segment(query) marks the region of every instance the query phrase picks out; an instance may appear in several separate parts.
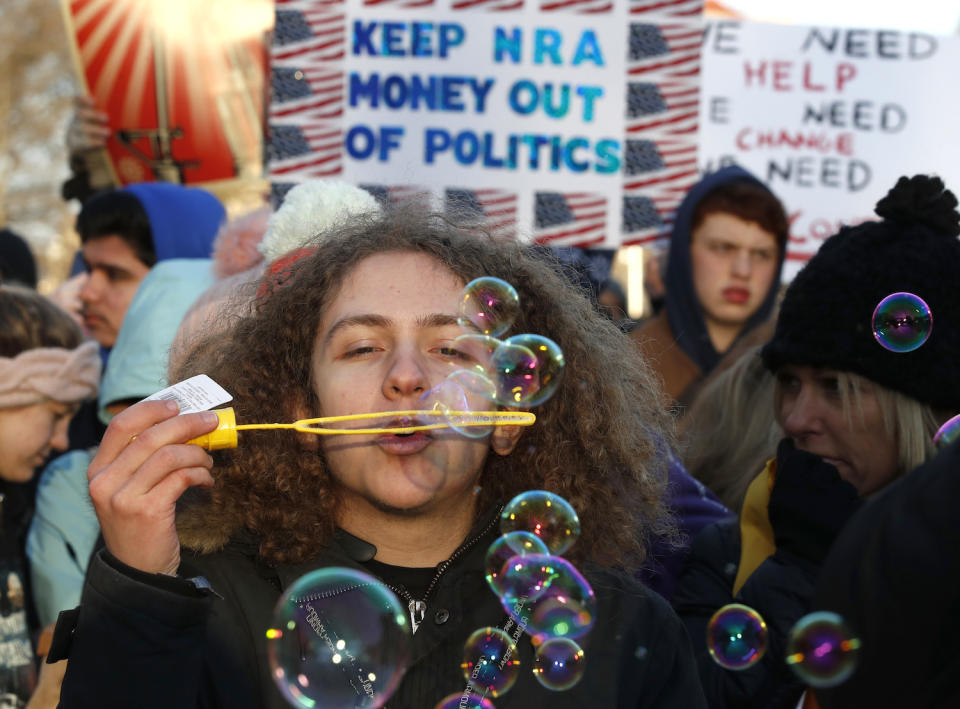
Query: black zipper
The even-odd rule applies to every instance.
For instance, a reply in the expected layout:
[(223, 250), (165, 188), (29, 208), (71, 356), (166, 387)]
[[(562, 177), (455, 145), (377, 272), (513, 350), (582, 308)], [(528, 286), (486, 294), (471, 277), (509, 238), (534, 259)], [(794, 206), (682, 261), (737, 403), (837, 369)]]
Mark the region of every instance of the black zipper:
[(459, 547), (444, 561), (437, 566), (436, 573), (425, 591), (422, 599), (417, 600), (403, 587), (395, 587), (388, 584), (384, 584), (407, 602), (411, 620), (412, 633), (416, 633), (425, 616), (427, 606), (426, 602), (440, 579), (447, 569), (482, 538), (498, 523), (503, 507), (501, 506), (486, 527)]

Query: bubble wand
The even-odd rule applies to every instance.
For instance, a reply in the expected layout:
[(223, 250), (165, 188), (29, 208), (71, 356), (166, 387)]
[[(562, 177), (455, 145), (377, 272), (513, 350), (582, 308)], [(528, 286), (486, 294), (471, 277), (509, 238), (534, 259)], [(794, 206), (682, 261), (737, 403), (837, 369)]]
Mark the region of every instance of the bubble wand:
[[(532, 412), (516, 411), (453, 411), (441, 409), (378, 412), (303, 419), (290, 423), (263, 423), (237, 424), (233, 407), (214, 410), (219, 420), (217, 429), (202, 436), (192, 439), (187, 443), (198, 445), (208, 450), (235, 448), (238, 444), (237, 432), (243, 430), (257, 430), (290, 429), (298, 432), (319, 435), (404, 434), (447, 428), (498, 426), (531, 426), (537, 419)], [(413, 425), (349, 429), (329, 428), (329, 424), (372, 419), (382, 419), (386, 417), (444, 417), (444, 421), (433, 423), (417, 423)]]

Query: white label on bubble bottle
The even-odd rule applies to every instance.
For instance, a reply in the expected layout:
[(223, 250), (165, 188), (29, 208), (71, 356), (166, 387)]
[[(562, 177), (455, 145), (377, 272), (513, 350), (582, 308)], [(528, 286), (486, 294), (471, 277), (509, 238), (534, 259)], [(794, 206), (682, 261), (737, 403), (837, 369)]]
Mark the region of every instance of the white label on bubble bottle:
[(180, 414), (192, 413), (211, 409), (233, 399), (229, 393), (207, 375), (201, 374), (172, 385), (148, 397), (143, 401), (152, 400), (174, 400), (179, 404)]

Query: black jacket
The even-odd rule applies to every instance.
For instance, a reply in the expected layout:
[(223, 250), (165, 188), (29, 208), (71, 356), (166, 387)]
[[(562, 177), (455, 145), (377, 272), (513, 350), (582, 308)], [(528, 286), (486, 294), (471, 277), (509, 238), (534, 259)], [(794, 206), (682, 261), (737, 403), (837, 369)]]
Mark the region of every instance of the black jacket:
[[(735, 596), (733, 590), (741, 552), (739, 521), (736, 517), (707, 526), (694, 542), (688, 564), (672, 600), (691, 637), (703, 687), (711, 709), (772, 709), (781, 707), (793, 709), (805, 688), (787, 665), (785, 648), (790, 629), (810, 609), (819, 567), (779, 549), (761, 563)], [(718, 609), (730, 603), (740, 603), (755, 609), (767, 623), (768, 641), (765, 655), (754, 666), (742, 671), (727, 670), (715, 663), (708, 653), (706, 633), (710, 618)]]
[(815, 690), (823, 709), (859, 706), (944, 708), (960, 706), (960, 651), (956, 640), (960, 632), (960, 532), (956, 511), (960, 490), (960, 443), (953, 443), (934, 458), (877, 494), (851, 520), (829, 553), (817, 588), (815, 608), (839, 613), (861, 642), (855, 670), (847, 680), (833, 688)]
[[(283, 589), (312, 569), (329, 566), (358, 568), (376, 552), (369, 543), (342, 533), (335, 542), (306, 564), (271, 567), (258, 560), (254, 541), (233, 540), (223, 551), (202, 556), (185, 553), (180, 570), (181, 577), (203, 576), (222, 598), (210, 595), (183, 578), (162, 577), (136, 572), (102, 551), (92, 560), (78, 613), (71, 618), (61, 617), (55, 642), (71, 658), (60, 698), (63, 709), (123, 707), (150, 708), (289, 709), (269, 674), (265, 631), (271, 624), (272, 610)], [(542, 687), (531, 674), (533, 649), (527, 638), (518, 641), (522, 670), (514, 688), (494, 700), (497, 707), (636, 707), (694, 709), (705, 706), (685, 630), (662, 598), (616, 572), (582, 568), (598, 596), (597, 625), (582, 643), (587, 657), (583, 680), (566, 692), (552, 692)], [(489, 515), (468, 538), (453, 562), (444, 568), (426, 601), (426, 615), (413, 639), (413, 660), (397, 692), (386, 704), (392, 709), (431, 709), (442, 697), (463, 691), (467, 683), (460, 667), (465, 641), (472, 631), (484, 626), (503, 626), (508, 617), (483, 578), (486, 549), (498, 534), (494, 515)]]

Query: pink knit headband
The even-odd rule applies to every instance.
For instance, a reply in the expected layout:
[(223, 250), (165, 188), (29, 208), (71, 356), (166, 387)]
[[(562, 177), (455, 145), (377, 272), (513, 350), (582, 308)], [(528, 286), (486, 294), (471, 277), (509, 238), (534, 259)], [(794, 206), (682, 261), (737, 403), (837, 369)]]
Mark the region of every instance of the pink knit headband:
[(24, 351), (12, 358), (0, 357), (0, 408), (4, 409), (32, 405), (48, 399), (63, 403), (75, 403), (95, 395), (98, 389), (101, 367), (101, 363), (96, 342), (89, 341), (72, 350), (57, 348), (38, 348)]

